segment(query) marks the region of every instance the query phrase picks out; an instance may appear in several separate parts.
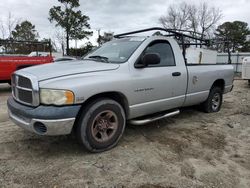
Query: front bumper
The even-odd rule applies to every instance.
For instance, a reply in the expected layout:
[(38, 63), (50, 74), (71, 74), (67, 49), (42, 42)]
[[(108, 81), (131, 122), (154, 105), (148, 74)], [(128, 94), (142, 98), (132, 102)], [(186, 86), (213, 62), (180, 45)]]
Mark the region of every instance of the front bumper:
[(74, 125), (76, 117), (81, 107), (80, 105), (58, 107), (54, 106), (47, 106), (29, 107), (21, 104), (17, 102), (11, 97), (7, 101), (9, 116), (14, 123), (19, 126), (27, 130), (35, 133), (41, 135), (47, 135), (51, 136), (58, 135), (65, 135), (70, 134)]

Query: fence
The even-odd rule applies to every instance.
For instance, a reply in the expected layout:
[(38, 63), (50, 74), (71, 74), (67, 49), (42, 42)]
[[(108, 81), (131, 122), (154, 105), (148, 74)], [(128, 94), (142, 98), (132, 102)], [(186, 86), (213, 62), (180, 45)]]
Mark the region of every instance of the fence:
[[(237, 73), (241, 73), (242, 71), (242, 62), (245, 57), (250, 57), (250, 52), (245, 52), (247, 53), (232, 53), (231, 56), (232, 65), (234, 66), (234, 71)], [(228, 54), (226, 53), (218, 53), (217, 58), (217, 63), (228, 63)]]

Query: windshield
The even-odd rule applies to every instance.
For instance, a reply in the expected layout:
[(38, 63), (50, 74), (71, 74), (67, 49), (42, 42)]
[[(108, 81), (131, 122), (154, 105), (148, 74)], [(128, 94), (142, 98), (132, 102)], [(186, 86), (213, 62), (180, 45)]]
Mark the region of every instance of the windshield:
[(84, 59), (89, 59), (102, 60), (106, 60), (103, 62), (118, 63), (123, 63), (127, 61), (133, 53), (145, 39), (144, 37), (137, 37), (133, 38), (127, 38), (115, 40), (108, 42), (104, 44), (99, 48), (87, 55)]

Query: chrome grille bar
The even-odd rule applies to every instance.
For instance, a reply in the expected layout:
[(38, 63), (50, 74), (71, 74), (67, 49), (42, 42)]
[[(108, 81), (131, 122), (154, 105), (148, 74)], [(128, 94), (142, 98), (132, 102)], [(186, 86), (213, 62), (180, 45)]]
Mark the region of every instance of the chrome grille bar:
[(16, 86), (17, 89), (27, 91), (31, 91), (32, 93), (32, 89), (26, 88), (20, 86)]

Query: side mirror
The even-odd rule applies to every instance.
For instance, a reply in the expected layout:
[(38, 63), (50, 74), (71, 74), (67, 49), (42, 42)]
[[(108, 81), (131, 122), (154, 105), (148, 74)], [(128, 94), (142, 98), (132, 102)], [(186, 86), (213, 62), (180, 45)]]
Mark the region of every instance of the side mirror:
[(140, 63), (135, 64), (135, 68), (143, 68), (149, 66), (147, 65), (152, 65), (159, 64), (161, 60), (159, 54), (157, 53), (147, 53), (149, 54), (145, 54), (142, 58), (140, 62)]

